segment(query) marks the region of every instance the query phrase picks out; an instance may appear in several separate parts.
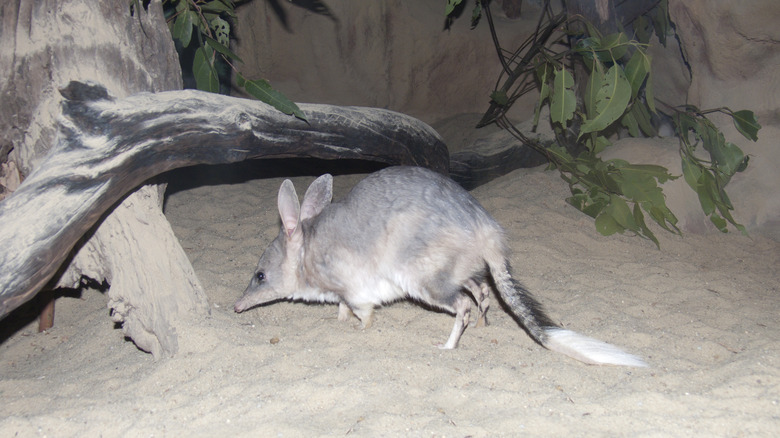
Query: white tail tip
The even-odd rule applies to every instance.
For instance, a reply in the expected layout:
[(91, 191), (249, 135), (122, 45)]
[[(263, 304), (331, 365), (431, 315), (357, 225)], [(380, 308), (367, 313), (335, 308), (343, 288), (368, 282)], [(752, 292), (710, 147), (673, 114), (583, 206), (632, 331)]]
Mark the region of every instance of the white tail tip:
[(543, 345), (549, 349), (561, 353), (588, 364), (601, 365), (612, 365), (642, 367), (648, 366), (642, 359), (634, 355), (627, 353), (612, 345), (599, 340), (588, 337), (569, 330), (558, 328), (546, 327), (544, 330), (548, 337), (547, 342)]

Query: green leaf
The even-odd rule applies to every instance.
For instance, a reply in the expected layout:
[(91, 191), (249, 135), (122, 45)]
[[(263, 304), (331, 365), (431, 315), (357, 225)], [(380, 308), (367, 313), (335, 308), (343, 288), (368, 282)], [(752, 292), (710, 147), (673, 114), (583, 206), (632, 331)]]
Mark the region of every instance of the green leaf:
[(719, 161), (719, 166), (724, 172), (730, 176), (734, 174), (741, 169), (746, 168), (746, 158), (742, 150), (736, 145), (730, 142), (725, 142), (723, 149), (720, 152), (720, 159), (724, 161)]
[(454, 10), (456, 6), (460, 4), (462, 0), (447, 0), (445, 7), (445, 17), (449, 16)]
[(505, 91), (501, 90), (497, 90), (490, 94), (490, 96), (492, 101), (499, 105), (504, 106), (506, 106), (508, 102), (508, 97)]
[(690, 140), (690, 131), (692, 130), (697, 131), (698, 123), (696, 119), (690, 115), (682, 112), (677, 112), (673, 118), (675, 126), (676, 126), (678, 135), (679, 135), (684, 143), (689, 144)]
[(640, 137), (639, 126), (633, 113), (633, 112), (629, 111), (623, 115), (623, 116), (620, 120), (622, 125), (627, 128), (630, 136), (635, 137)]
[(630, 111), (634, 116), (638, 124), (641, 131), (648, 137), (653, 137), (657, 135), (657, 131), (651, 121), (651, 115), (645, 103), (640, 100), (635, 100)]
[(642, 235), (647, 238), (654, 242), (660, 250), (660, 245), (657, 239), (650, 229), (647, 226), (644, 220), (644, 216), (640, 207), (636, 202), (633, 209), (633, 215), (635, 223), (637, 224)]
[(626, 54), (629, 47), (627, 34), (620, 32), (618, 33), (611, 34), (602, 38), (601, 43), (600, 59), (605, 62), (615, 61), (621, 59)]
[(633, 215), (625, 200), (618, 195), (610, 195), (610, 203), (605, 210), (615, 221), (625, 229), (633, 230), (635, 231), (639, 229), (633, 217)]
[(733, 118), (735, 126), (740, 133), (746, 138), (753, 141), (758, 141), (757, 132), (761, 129), (761, 125), (758, 122), (757, 118), (753, 112), (749, 110), (741, 110), (731, 114)]
[(192, 13), (191, 11), (185, 11), (176, 18), (172, 31), (172, 36), (180, 41), (183, 47), (188, 47), (191, 41), (192, 32), (193, 28)]
[(634, 22), (634, 28), (636, 39), (641, 43), (645, 44), (649, 43), (652, 35), (652, 22), (644, 15), (640, 15)]
[(536, 70), (536, 74), (540, 84), (540, 95), (536, 105), (533, 124), (534, 127), (538, 126), (541, 109), (545, 100), (549, 98), (550, 90), (549, 85), (547, 80), (549, 72), (551, 68), (550, 64), (546, 63), (542, 63)]
[(623, 172), (640, 172), (651, 177), (656, 179), (660, 183), (664, 183), (667, 181), (676, 179), (680, 176), (674, 176), (669, 173), (668, 169), (662, 166), (658, 165), (634, 164), (629, 164), (620, 169)]
[(678, 220), (676, 217), (666, 205), (661, 206), (652, 206), (648, 209), (645, 210), (649, 212), (652, 219), (664, 229), (672, 233), (681, 234), (680, 230), (676, 226)]
[(480, 20), (482, 13), (482, 3), (479, 1), (477, 1), (472, 11), (471, 22), (471, 28), (474, 29), (477, 25)]
[(289, 115), (293, 115), (305, 121), (306, 119), (303, 113), (297, 105), (281, 93), (271, 87), (267, 81), (261, 79), (249, 81), (239, 74), (237, 77), (237, 85), (244, 88), (249, 94), (259, 100), (272, 106), (282, 112)]
[(585, 141), (585, 145), (592, 154), (597, 155), (599, 154), (609, 146), (612, 144), (606, 137), (600, 135), (590, 134)]
[(699, 125), (700, 129), (697, 132), (702, 140), (703, 146), (709, 153), (713, 161), (722, 172), (731, 177), (743, 163), (744, 155), (741, 149), (734, 144), (726, 141), (724, 136), (715, 126), (709, 123)]
[(702, 171), (699, 166), (695, 163), (687, 156), (683, 156), (681, 162), (683, 174), (684, 178), (686, 182), (693, 190), (698, 192), (699, 180), (701, 176)]
[(584, 91), (584, 102), (586, 113), (589, 118), (592, 118), (596, 116), (596, 108), (597, 94), (604, 81), (604, 76), (602, 64), (598, 62), (594, 62), (593, 67)]
[(601, 32), (589, 21), (585, 19), (586, 28), (589, 36), (594, 38), (596, 42), (597, 41), (596, 45), (599, 46), (600, 44), (600, 40), (602, 36)]
[(630, 99), (631, 87), (627, 80), (623, 71), (618, 65), (613, 65), (606, 73), (600, 88), (596, 91), (596, 116), (584, 121), (580, 131), (580, 136), (586, 133), (597, 131), (601, 131), (614, 122), (625, 112), (627, 105)]
[(209, 46), (218, 52), (226, 57), (243, 63), (243, 61), (233, 52), (230, 49), (219, 42), (205, 35), (204, 34), (205, 41)]
[(637, 48), (636, 50), (625, 67), (625, 74), (627, 79), (631, 86), (631, 95), (632, 99), (636, 99), (641, 88), (650, 71), (651, 60), (649, 55), (641, 48)]
[(632, 171), (627, 168), (621, 170), (620, 174), (615, 176), (614, 178), (624, 196), (634, 202), (648, 202), (654, 205), (663, 205), (665, 201), (662, 190), (657, 184), (655, 179), (647, 173)]
[(622, 232), (626, 229), (620, 225), (610, 214), (605, 211), (598, 215), (595, 220), (595, 224), (597, 231), (601, 234), (605, 236), (609, 236), (618, 232)]
[(219, 93), (219, 81), (218, 76), (213, 64), (213, 50), (205, 46), (200, 46), (195, 53), (193, 63), (193, 72), (196, 81), (196, 85), (199, 90), (216, 93)]
[(224, 46), (227, 47), (229, 46), (229, 42), (230, 26), (228, 22), (219, 17), (214, 17), (209, 23), (210, 27), (214, 32), (217, 41)]
[(653, 80), (652, 71), (649, 71), (648, 74), (645, 86), (645, 100), (650, 111), (656, 114), (656, 109), (654, 95)]
[(656, 7), (651, 10), (650, 12), (657, 37), (663, 46), (666, 47), (666, 37), (669, 31), (670, 23), (668, 15), (668, 0), (661, 0)]
[(596, 155), (597, 154), (601, 153), (605, 148), (611, 145), (611, 143), (606, 136), (596, 136), (596, 139), (594, 143), (594, 147), (593, 151)]
[(569, 120), (572, 119), (576, 106), (576, 98), (573, 88), (574, 84), (574, 80), (570, 72), (564, 69), (554, 71), (554, 80), (550, 108), (552, 122), (560, 124), (564, 128)]
[(716, 213), (712, 213), (709, 217), (711, 221), (720, 231), (724, 233), (728, 231), (727, 224), (726, 220), (725, 220), (720, 216)]
[(712, 214), (715, 210), (715, 197), (712, 195), (717, 195), (717, 190), (712, 190), (715, 186), (715, 181), (711, 174), (707, 171), (703, 171), (700, 176), (697, 182), (696, 190), (703, 212), (707, 215)]
[(235, 17), (234, 6), (230, 5), (226, 2), (219, 0), (213, 0), (201, 6), (201, 8), (204, 12), (217, 13), (217, 14), (223, 12)]

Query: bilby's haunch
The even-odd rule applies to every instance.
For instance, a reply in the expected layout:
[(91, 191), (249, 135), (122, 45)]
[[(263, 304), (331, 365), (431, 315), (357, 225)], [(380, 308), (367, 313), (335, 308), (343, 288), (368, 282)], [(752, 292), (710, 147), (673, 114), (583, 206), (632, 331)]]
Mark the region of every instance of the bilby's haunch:
[(256, 305), (282, 299), (339, 304), (339, 320), (347, 320), (353, 313), (366, 328), (371, 325), (375, 307), (395, 300), (411, 298), (455, 314), (455, 324), (443, 348), (454, 349), (469, 322), (472, 305), (476, 304), (478, 325), (485, 324), (492, 285), (515, 318), (537, 342), (545, 347), (590, 364), (646, 366), (642, 360), (611, 345), (556, 326), (546, 315), (532, 295), (511, 277), (506, 239), (502, 228), (470, 194), (447, 177), (427, 169), (414, 167), (391, 167), (372, 174), (360, 182), (340, 201), (332, 202), (332, 176), (325, 174), (310, 184), (301, 204), (290, 180), (283, 181), (278, 196), (278, 207), (282, 222), (280, 233), (262, 255), (249, 286), (233, 308), (238, 313)]

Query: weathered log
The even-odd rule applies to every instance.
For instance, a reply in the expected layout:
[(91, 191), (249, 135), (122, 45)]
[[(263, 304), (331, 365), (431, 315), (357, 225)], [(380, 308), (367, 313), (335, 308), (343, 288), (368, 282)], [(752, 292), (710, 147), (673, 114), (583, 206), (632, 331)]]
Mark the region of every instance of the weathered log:
[(100, 85), (72, 82), (60, 92), (66, 97), (55, 143), (45, 159), (14, 193), (0, 204), (0, 319), (32, 297), (51, 279), (79, 239), (121, 198), (149, 178), (171, 169), (198, 164), (220, 164), (260, 158), (309, 157), (328, 159), (354, 158), (396, 164), (410, 164), (424, 166), (443, 172), (447, 171), (448, 159), (446, 146), (434, 130), (417, 119), (387, 110), (312, 104), (300, 104), (307, 121), (287, 116), (260, 102), (190, 90), (139, 94), (116, 100)]
[(532, 149), (520, 143), (517, 139), (510, 138), (511, 144), (495, 144), (493, 149), (487, 150), (483, 148), (477, 150), (466, 150), (453, 154), (450, 158), (450, 177), (465, 189), (470, 190), (519, 168), (534, 167), (546, 163), (545, 157)]

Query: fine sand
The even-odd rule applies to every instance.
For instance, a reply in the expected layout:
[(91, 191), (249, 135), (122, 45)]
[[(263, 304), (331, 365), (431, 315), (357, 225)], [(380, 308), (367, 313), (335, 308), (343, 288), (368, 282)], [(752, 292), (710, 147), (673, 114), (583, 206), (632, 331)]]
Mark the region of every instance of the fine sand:
[[(508, 231), (515, 274), (545, 305), (551, 317), (565, 327), (618, 345), (648, 361), (648, 369), (587, 366), (536, 345), (497, 304), (491, 308), (488, 328), (467, 328), (458, 349), (443, 352), (433, 345), (445, 341), (455, 319), (404, 301), (378, 309), (374, 326), (366, 331), (336, 319), (337, 306), (282, 302), (235, 314), (231, 307), (248, 282), (260, 253), (279, 231), (276, 196), (282, 178), (245, 176), (248, 165), (195, 169), (175, 173), (165, 210), (209, 297), (212, 315), (179, 337), (181, 354), (158, 362), (125, 339), (109, 318), (105, 296), (93, 288), (59, 298), (54, 329), (39, 335), (33, 320), (5, 332), (0, 350), (0, 437), (108, 437), (259, 436), (266, 437), (361, 436), (463, 437), (520, 436), (780, 436), (780, 303), (778, 285), (780, 243), (760, 235), (721, 234), (674, 236), (658, 231), (661, 251), (647, 240), (624, 235), (601, 237), (590, 219), (563, 202), (568, 190), (556, 173), (536, 169), (515, 171), (472, 192)], [(335, 177), (335, 197), (340, 197), (363, 176), (345, 175)], [(333, 170), (322, 162), (320, 169), (292, 179), (300, 195), (316, 173)]]

